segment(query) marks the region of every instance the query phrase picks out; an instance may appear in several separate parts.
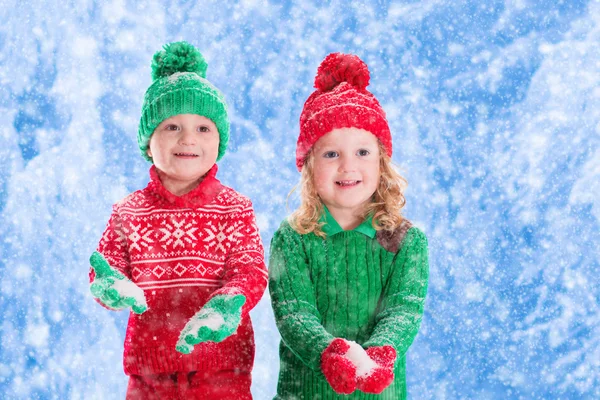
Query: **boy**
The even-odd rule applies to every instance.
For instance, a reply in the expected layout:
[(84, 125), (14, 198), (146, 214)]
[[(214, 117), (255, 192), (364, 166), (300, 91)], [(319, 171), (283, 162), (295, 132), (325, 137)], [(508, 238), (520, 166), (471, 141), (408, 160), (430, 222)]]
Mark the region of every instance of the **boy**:
[(179, 398), (228, 399), (251, 399), (250, 386), (254, 352), (253, 330), (248, 312), (257, 304), (265, 289), (267, 278), (262, 245), (250, 200), (216, 180), (217, 162), (225, 153), (229, 137), (229, 125), (225, 101), (218, 89), (205, 79), (207, 64), (197, 49), (184, 41), (165, 45), (152, 60), (153, 81), (145, 95), (137, 138), (142, 155), (154, 164), (150, 170), (151, 180), (146, 188), (133, 193), (114, 205), (111, 217), (97, 250), (91, 257), (90, 288), (94, 297), (107, 308), (117, 310), (131, 307), (124, 347), (124, 371), (130, 376), (126, 399)]

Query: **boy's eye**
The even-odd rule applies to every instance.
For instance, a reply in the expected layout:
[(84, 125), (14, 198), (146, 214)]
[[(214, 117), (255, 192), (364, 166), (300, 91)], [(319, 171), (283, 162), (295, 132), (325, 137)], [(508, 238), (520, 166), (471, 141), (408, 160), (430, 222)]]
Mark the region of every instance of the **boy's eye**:
[(165, 130), (171, 131), (175, 131), (179, 129), (179, 127), (177, 125), (173, 124), (168, 124), (165, 126)]
[(199, 128), (198, 126), (198, 131), (201, 132), (210, 132), (210, 128), (207, 126), (200, 126)]
[(334, 158), (338, 156), (338, 153), (335, 151), (328, 151), (323, 154), (324, 159), (325, 158)]
[(369, 150), (364, 149), (360, 149), (359, 151), (358, 149), (357, 155), (362, 156), (366, 156), (370, 154)]

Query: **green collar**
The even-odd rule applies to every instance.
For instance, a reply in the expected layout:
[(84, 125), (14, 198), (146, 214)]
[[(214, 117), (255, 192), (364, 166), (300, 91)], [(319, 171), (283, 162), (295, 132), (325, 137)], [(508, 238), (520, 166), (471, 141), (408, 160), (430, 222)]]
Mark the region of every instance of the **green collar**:
[[(332, 236), (336, 234), (344, 231), (338, 223), (330, 213), (326, 206), (324, 206), (324, 213), (320, 219), (320, 222), (324, 222), (324, 225), (322, 227), (323, 232), (328, 236)], [(364, 234), (372, 239), (376, 236), (376, 231), (372, 225), (372, 215), (369, 215), (360, 225), (352, 230)]]

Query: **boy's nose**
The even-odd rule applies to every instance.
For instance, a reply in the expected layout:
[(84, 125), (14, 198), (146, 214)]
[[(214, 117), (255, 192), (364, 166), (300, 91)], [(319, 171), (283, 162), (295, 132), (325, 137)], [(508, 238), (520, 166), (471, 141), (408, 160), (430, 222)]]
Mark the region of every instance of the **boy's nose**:
[(190, 129), (186, 128), (183, 128), (182, 132), (179, 139), (179, 143), (182, 145), (191, 145), (195, 144), (196, 139), (196, 135), (194, 131)]

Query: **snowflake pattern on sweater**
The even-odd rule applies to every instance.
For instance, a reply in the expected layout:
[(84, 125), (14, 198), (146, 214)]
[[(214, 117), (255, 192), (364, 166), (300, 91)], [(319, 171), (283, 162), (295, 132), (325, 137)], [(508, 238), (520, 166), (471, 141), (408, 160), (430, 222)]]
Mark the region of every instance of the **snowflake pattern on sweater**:
[[(215, 177), (217, 169), (215, 164), (197, 188), (182, 196), (175, 196), (163, 187), (154, 167), (150, 169), (151, 181), (147, 187), (131, 194), (113, 206), (113, 212), (97, 249), (113, 268), (117, 269), (144, 290), (149, 310), (140, 315), (130, 314), (125, 342), (124, 365), (126, 374), (140, 374), (236, 368), (251, 371), (254, 353), (254, 340), (248, 312), (256, 305), (265, 290), (267, 279), (263, 247), (256, 223), (251, 201), (231, 188), (222, 185)], [(186, 323), (209, 299), (218, 294), (243, 294), (247, 299), (242, 310), (242, 321), (237, 333), (220, 343), (207, 342), (196, 346), (190, 355), (176, 353), (175, 346), (179, 333)], [(95, 276), (92, 269), (90, 279)]]

